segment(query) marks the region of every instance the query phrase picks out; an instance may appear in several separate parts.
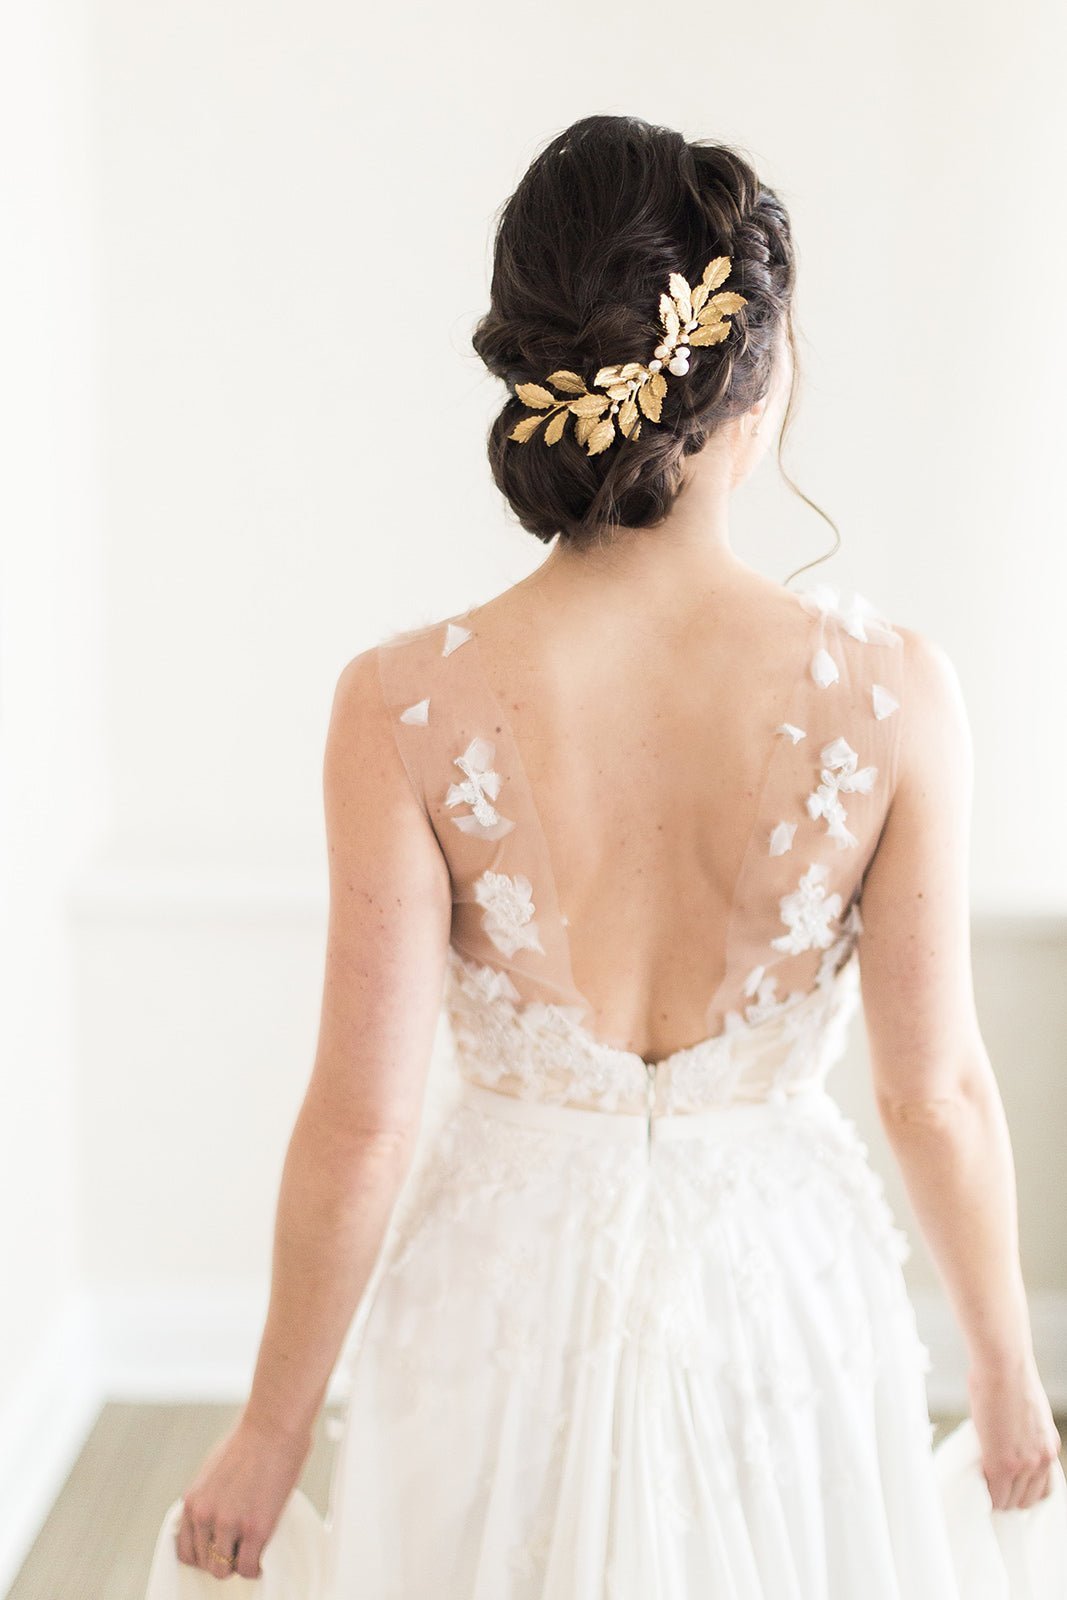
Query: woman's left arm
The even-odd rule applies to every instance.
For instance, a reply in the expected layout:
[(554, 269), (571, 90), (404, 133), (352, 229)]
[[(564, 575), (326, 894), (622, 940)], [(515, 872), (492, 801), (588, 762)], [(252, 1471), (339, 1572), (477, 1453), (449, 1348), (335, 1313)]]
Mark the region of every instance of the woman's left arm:
[[(323, 774), (330, 898), (321, 1018), (314, 1068), (285, 1156), (277, 1207), (269, 1306), (249, 1397), (238, 1423), (208, 1458), (184, 1497), (185, 1512), (178, 1537), (178, 1559), (221, 1576), (231, 1569), (248, 1578), (260, 1575), (259, 1558), (310, 1452), (314, 1424), (343, 1342), (369, 1279), (415, 1148), (442, 990), (452, 910), (448, 865), (402, 764), (380, 691), (376, 653), (370, 649), (348, 663), (337, 682), (327, 738)], [(238, 1551), (234, 1568), (209, 1557), (209, 1542), (217, 1549)]]

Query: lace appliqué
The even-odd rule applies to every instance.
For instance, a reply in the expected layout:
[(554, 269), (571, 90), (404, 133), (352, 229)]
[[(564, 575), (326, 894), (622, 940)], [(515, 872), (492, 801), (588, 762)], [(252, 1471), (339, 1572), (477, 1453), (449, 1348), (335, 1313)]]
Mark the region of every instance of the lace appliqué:
[(464, 781), (450, 784), (445, 799), (446, 807), (464, 803), (471, 807), (471, 813), (452, 817), (453, 823), (463, 832), (476, 834), (489, 839), (499, 838), (514, 828), (514, 822), (502, 816), (491, 803), (499, 794), (502, 776), (491, 767), (496, 748), (491, 741), (476, 737), (470, 741), (463, 753), (453, 761), (465, 775)]
[[(636, 1053), (596, 1040), (583, 1023), (583, 1007), (538, 1001), (522, 1002), (507, 973), (467, 959), (450, 946), (445, 1001), (462, 1077), (516, 1098), (636, 1114), (648, 1114), (649, 1064)], [(674, 1114), (700, 1110), (734, 1100), (780, 1099), (793, 1087), (820, 1082), (843, 1050), (848, 1020), (857, 1002), (855, 963), (848, 960), (854, 945), (856, 924), (850, 918), (847, 930), (827, 948), (814, 989), (776, 999), (774, 977), (764, 978), (759, 968), (750, 977), (756, 998), (743, 1015), (728, 1011), (723, 1032), (677, 1051), (655, 1064), (653, 1113)]]
[(806, 804), (809, 816), (813, 819), (824, 817), (827, 822), (827, 832), (841, 848), (854, 846), (859, 842), (845, 824), (846, 811), (839, 797), (842, 792), (870, 793), (878, 768), (872, 765), (857, 769), (858, 755), (842, 736), (823, 746), (819, 756), (822, 763), (821, 782), (807, 798)]
[(780, 903), (781, 919), (790, 931), (769, 941), (774, 948), (792, 954), (797, 954), (814, 947), (827, 948), (834, 938), (829, 923), (840, 915), (842, 901), (840, 893), (827, 894), (825, 886), (828, 870), (824, 863), (813, 862), (801, 878), (797, 890), (782, 896)]
[(646, 1075), (640, 1058), (598, 1042), (583, 1028), (584, 1007), (537, 1001), (522, 1003), (508, 975), (462, 957), (453, 945), (449, 950), (445, 1003), (463, 1075), (491, 1089), (501, 1087), (519, 1097), (561, 1104), (589, 1103), (606, 1110), (642, 1109), (646, 1094)]
[(500, 952), (510, 958), (520, 949), (531, 949), (544, 954), (537, 925), (533, 919), (532, 886), (528, 878), (521, 874), (512, 876), (487, 869), (473, 885), (476, 901), (486, 909), (481, 924), (487, 935)]

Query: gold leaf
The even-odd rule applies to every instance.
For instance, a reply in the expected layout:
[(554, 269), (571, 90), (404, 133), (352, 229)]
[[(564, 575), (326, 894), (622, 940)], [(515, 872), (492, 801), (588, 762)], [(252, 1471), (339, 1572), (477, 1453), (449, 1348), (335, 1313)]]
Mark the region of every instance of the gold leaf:
[(691, 346), (707, 346), (719, 343), (727, 337), (732, 325), (723, 319), (715, 323), (699, 327), (691, 332), (689, 341)]
[(680, 320), (676, 308), (668, 295), (661, 293), (659, 305), (661, 322), (667, 336), (667, 342), (673, 343), (680, 330)]
[(655, 396), (661, 400), (665, 396), (667, 389), (667, 382), (662, 370), (653, 374), (646, 388), (650, 389)]
[(634, 361), (627, 363), (620, 368), (619, 373), (619, 377), (624, 380), (628, 380), (636, 376), (644, 370), (643, 364), (639, 362)]
[(584, 380), (577, 374), (567, 369), (561, 369), (550, 374), (546, 381), (562, 392), (569, 394), (584, 394), (586, 390)]
[(718, 307), (721, 312), (728, 314), (735, 312), (747, 303), (746, 298), (732, 291), (724, 291), (715, 295), (710, 303)]
[(693, 312), (695, 316), (704, 305), (710, 291), (707, 285), (702, 282), (695, 287), (691, 297)]
[(608, 395), (587, 394), (568, 402), (568, 409), (577, 416), (599, 416), (611, 402)]
[(621, 401), (627, 398), (630, 392), (629, 383), (622, 383), (614, 384), (607, 389), (607, 395), (610, 400), (615, 401)]
[(544, 388), (534, 383), (524, 383), (516, 386), (515, 392), (517, 396), (525, 405), (540, 409), (551, 407), (557, 403), (557, 398)]
[(662, 400), (662, 395), (653, 392), (651, 383), (639, 389), (637, 400), (641, 410), (652, 422), (660, 422)]
[(621, 431), (625, 436), (630, 437), (635, 424), (638, 420), (638, 410), (636, 401), (631, 398), (621, 404), (618, 414), (618, 423)]
[(721, 321), (723, 317), (723, 310), (712, 300), (707, 303), (698, 314), (697, 320), (699, 324), (704, 325), (715, 323)]
[(593, 428), (597, 426), (597, 417), (590, 415), (576, 417), (575, 425), (575, 436), (578, 444), (585, 444)]
[(601, 367), (594, 378), (594, 386), (600, 387), (618, 380), (622, 371), (619, 363)]
[(522, 443), (527, 441), (544, 419), (541, 415), (535, 414), (519, 421), (508, 436), (509, 439)]
[(674, 299), (681, 322), (689, 321), (692, 313), (691, 306), (691, 294), (690, 285), (683, 275), (673, 271), (669, 277), (669, 285), (671, 294)]
[(615, 437), (614, 420), (609, 416), (596, 424), (590, 433), (587, 444), (587, 450), (589, 455), (600, 453), (611, 445)]
[(564, 407), (559, 410), (548, 422), (545, 429), (544, 442), (550, 446), (558, 442), (563, 433), (569, 411)]
[(702, 281), (707, 287), (710, 292), (719, 287), (729, 275), (731, 266), (729, 256), (720, 256), (710, 260), (703, 272)]

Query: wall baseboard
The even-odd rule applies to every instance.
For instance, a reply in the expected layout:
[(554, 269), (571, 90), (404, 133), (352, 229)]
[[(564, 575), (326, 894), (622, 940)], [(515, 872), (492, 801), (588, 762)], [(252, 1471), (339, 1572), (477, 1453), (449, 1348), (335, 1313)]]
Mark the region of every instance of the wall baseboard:
[[(250, 1289), (101, 1297), (97, 1304), (102, 1388), (110, 1399), (175, 1402), (186, 1400), (239, 1401), (248, 1391), (266, 1309), (266, 1294)], [(947, 1414), (967, 1411), (966, 1352), (947, 1301), (936, 1289), (911, 1292), (920, 1334), (930, 1351), (931, 1369), (926, 1378), (931, 1410)], [(1028, 1299), (1041, 1377), (1057, 1415), (1067, 1415), (1067, 1295), (1034, 1292)], [(339, 1385), (331, 1380), (326, 1403), (338, 1399)]]
[(93, 1427), (103, 1402), (95, 1344), (96, 1318), (85, 1297), (73, 1297), (55, 1319), (29, 1367), (12, 1386), (11, 1397), (0, 1415), (0, 1508), (0, 1595), (8, 1593)]
[[(911, 1297), (920, 1334), (930, 1351), (931, 1369), (927, 1375), (927, 1395), (931, 1411), (937, 1413), (966, 1413), (970, 1407), (966, 1384), (967, 1360), (965, 1348), (949, 1305), (941, 1293), (932, 1289), (911, 1291)], [(1067, 1294), (1036, 1292), (1027, 1296), (1039, 1372), (1053, 1409), (1059, 1417), (1067, 1417)]]
[[(239, 1403), (248, 1392), (267, 1304), (265, 1291), (250, 1286), (241, 1288), (105, 1294), (71, 1301), (56, 1321), (0, 1422), (0, 1504), (5, 1508), (0, 1540), (0, 1596), (11, 1586), (103, 1407), (109, 1400), (148, 1403)], [(956, 1415), (968, 1412), (965, 1353), (946, 1301), (935, 1290), (912, 1292), (919, 1331), (932, 1356), (926, 1391), (932, 1414)], [(1030, 1307), (1040, 1374), (1057, 1416), (1067, 1416), (1067, 1295), (1033, 1294)], [(337, 1371), (326, 1395), (327, 1406), (339, 1400)]]

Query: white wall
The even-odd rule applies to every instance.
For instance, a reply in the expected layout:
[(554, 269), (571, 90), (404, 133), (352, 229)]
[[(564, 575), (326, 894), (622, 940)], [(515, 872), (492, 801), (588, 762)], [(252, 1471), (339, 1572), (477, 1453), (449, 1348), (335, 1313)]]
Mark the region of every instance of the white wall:
[[(1061, 908), (1067, 898), (1067, 850), (1051, 856), (1067, 759), (1049, 729), (1048, 683), (1063, 679), (1060, 602), (1067, 575), (1058, 448), (1067, 309), (1048, 273), (1063, 251), (1051, 6), (1026, 5), (1010, 29), (994, 8), (765, 4), (724, 19), (698, 11), (687, 17), (689, 68), (648, 70), (663, 53), (662, 20), (648, 8), (542, 7), (536, 28), (521, 11), (486, 14), (478, 6), (391, 7), (368, 23), (354, 6), (97, 0), (102, 173), (101, 286), (107, 559), (109, 757), (115, 785), (113, 848), (120, 858), (319, 865), (318, 760), (334, 670), (396, 619), (443, 613), (498, 589), (542, 558), (537, 541), (509, 526), (484, 462), (482, 433), (500, 397), (468, 348), (469, 331), (485, 303), (491, 216), (548, 135), (588, 110), (629, 111), (744, 145), (790, 205), (797, 232), (807, 397), (789, 457), (795, 477), (841, 524), (846, 550), (833, 566), (902, 620), (939, 636), (957, 659), (972, 709), (979, 766), (974, 860), (976, 905)], [(776, 482), (771, 462), (736, 511), (745, 555), (781, 576), (828, 547), (831, 530)], [(1004, 770), (1038, 760), (1041, 777), (1010, 785)]]
[(77, 1037), (71, 1007), (71, 965), (65, 897), (72, 872), (98, 837), (107, 786), (100, 744), (100, 605), (88, 199), (93, 156), (85, 97), (87, 58), (81, 0), (41, 0), (40, 4), (0, 11), (0, 762), (0, 1460), (0, 1592), (10, 1564), (8, 1536), (37, 1516), (97, 1402), (82, 1296), (84, 1280), (80, 1226), (82, 1135), (77, 1118)]
[[(4, 113), (20, 157), (13, 215), (22, 226), (3, 316), (17, 329), (16, 458), (0, 484), (5, 525), (4, 792), (25, 865), (5, 870), (8, 1075), (21, 1094), (0, 1199), (35, 1194), (33, 1230), (4, 1229), (4, 1279), (32, 1286), (8, 1305), (3, 1383), (11, 1387), (76, 1278), (72, 1199), (84, 1215), (84, 1285), (100, 1318), (102, 1372), (113, 1393), (232, 1387), (251, 1369), (283, 1144), (312, 1061), (325, 927), (320, 759), (333, 685), (345, 660), (395, 627), (457, 611), (530, 571), (545, 552), (511, 523), (489, 479), (482, 436), (500, 397), (467, 346), (486, 297), (492, 216), (546, 138), (589, 110), (630, 112), (744, 147), (790, 207), (798, 239), (804, 404), (786, 455), (790, 473), (841, 525), (845, 550), (817, 573), (939, 639), (958, 662), (977, 749), (973, 885), (983, 1004), (1013, 1117), (1034, 1292), (1048, 1297), (1051, 1357), (1063, 1363), (1054, 1311), (1067, 1291), (1062, 1213), (1045, 1167), (1063, 1136), (1047, 1109), (1063, 1056), (1064, 1018), (1050, 1003), (1067, 960), (1067, 851), (1058, 842), (1066, 759), (1053, 692), (1065, 679), (1060, 390), (1067, 335), (1056, 270), (1065, 243), (1059, 180), (1062, 15), (1026, 0), (1009, 28), (994, 7), (767, 3), (728, 15), (691, 8), (676, 38), (649, 6), (512, 8), (393, 6), (370, 17), (345, 3), (88, 0), (92, 40), (80, 51), (76, 0), (5, 16)], [(779, 579), (829, 546), (831, 531), (777, 480), (770, 461), (735, 507), (739, 553)], [(74, 1034), (63, 1021), (58, 895), (70, 883), (76, 957)], [(96, 321), (83, 308), (86, 205), (92, 208)], [(843, 1084), (881, 1153), (857, 1064)], [(97, 566), (92, 473), (101, 475), (102, 545)], [(80, 77), (92, 86), (90, 136), (81, 132)], [(103, 603), (102, 647), (94, 647), (96, 576)], [(22, 605), (32, 583), (51, 585), (49, 602)], [(1026, 1053), (1014, 1046), (1014, 1016), (1027, 1018)], [(912, 1268), (917, 1290), (932, 1284), (920, 1253)], [(97, 457), (86, 446), (97, 406), (101, 420)]]

